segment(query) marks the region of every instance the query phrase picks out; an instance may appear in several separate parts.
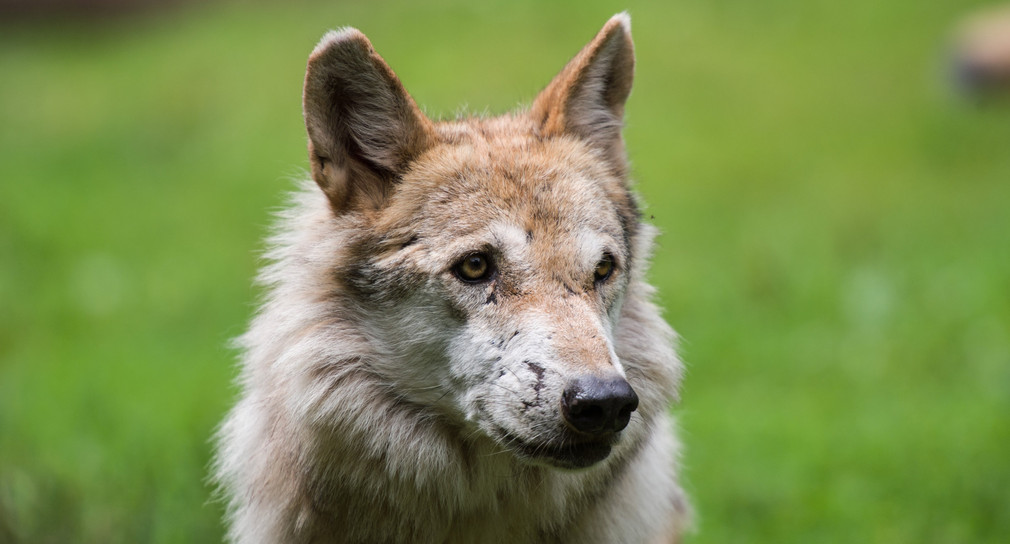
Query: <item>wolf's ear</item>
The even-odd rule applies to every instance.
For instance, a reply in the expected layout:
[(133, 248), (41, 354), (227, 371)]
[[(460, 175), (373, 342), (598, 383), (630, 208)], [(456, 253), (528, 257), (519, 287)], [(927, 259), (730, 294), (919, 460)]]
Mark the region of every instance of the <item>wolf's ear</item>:
[(627, 13), (620, 13), (611, 18), (592, 41), (580, 51), (536, 98), (530, 112), (540, 125), (543, 136), (553, 136), (568, 133), (584, 140), (601, 151), (616, 170), (623, 170), (627, 165), (621, 133), (625, 103), (631, 91), (634, 69), (634, 51), (630, 28), (630, 18)]
[(308, 147), (313, 177), (329, 199), (334, 212), (340, 213), (354, 207), (379, 207), (386, 198), (407, 165), (430, 145), (433, 125), (422, 113), (388, 65), (373, 49), (367, 38), (359, 30), (347, 28), (326, 34), (309, 57), (303, 95), (303, 111), (309, 139)]

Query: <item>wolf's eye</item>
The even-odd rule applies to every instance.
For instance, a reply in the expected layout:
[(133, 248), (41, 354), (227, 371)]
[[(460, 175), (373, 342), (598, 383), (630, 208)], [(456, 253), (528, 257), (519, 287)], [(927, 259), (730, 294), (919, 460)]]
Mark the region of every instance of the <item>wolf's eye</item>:
[(493, 265), (489, 256), (483, 253), (477, 252), (469, 254), (456, 264), (453, 269), (454, 274), (461, 280), (465, 282), (479, 282), (484, 281), (490, 278), (494, 271)]
[(606, 281), (611, 275), (614, 269), (614, 261), (612, 255), (606, 252), (598, 263), (597, 263), (594, 274), (594, 280), (598, 283)]

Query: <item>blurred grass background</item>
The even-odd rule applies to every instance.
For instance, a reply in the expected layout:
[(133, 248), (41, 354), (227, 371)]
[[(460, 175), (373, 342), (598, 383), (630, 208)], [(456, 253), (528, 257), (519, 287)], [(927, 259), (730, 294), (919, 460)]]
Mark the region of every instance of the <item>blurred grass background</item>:
[(234, 398), (234, 356), (226, 343), (243, 330), (257, 296), (250, 283), (270, 216), (306, 165), (300, 94), (305, 58), (324, 30), (346, 24), (361, 27), (431, 116), (453, 116), (465, 102), (475, 112), (502, 112), (530, 99), (614, 12), (632, 13), (639, 63), (625, 131), (646, 213), (662, 230), (652, 273), (670, 322), (682, 333), (689, 369), (679, 413), (686, 447), (685, 476), (700, 518), (692, 543), (939, 543), (1004, 542), (1010, 528), (1010, 117), (1007, 106), (973, 107), (945, 91), (944, 48), (953, 22), (982, 3), (962, 0), (900, 1), (719, 0), (534, 2), (299, 2), (188, 3), (123, 15), (0, 17), (0, 542), (218, 542), (222, 538), (221, 511), (205, 482), (212, 430)]

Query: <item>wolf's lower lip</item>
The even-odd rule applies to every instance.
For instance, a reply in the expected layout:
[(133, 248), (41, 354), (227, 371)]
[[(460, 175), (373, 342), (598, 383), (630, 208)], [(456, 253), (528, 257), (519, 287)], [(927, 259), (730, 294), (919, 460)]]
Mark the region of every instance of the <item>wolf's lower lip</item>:
[(561, 468), (587, 468), (605, 459), (610, 454), (612, 447), (609, 443), (591, 443), (570, 445), (548, 450), (541, 450), (539, 455), (533, 455), (540, 459), (544, 459)]
[(608, 457), (612, 449), (612, 440), (607, 440), (576, 443), (569, 442), (549, 443), (533, 443), (527, 442), (509, 433), (504, 433), (504, 444), (521, 457), (531, 460), (544, 462), (556, 467), (574, 469), (590, 467)]

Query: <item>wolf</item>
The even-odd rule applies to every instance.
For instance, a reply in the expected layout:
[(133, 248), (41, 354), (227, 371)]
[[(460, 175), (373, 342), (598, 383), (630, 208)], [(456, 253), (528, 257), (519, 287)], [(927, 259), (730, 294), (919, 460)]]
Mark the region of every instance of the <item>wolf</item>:
[(363, 33), (350, 27), (326, 34), (308, 59), (303, 101), (312, 179), (297, 192), (271, 240), (261, 278), (266, 299), (243, 337), (239, 400), (218, 430), (214, 476), (228, 503), (229, 540), (241, 543), (361, 542), (642, 543), (678, 542), (690, 513), (676, 467), (680, 449), (668, 408), (676, 400), (683, 367), (675, 352), (675, 334), (662, 318), (644, 278), (655, 228), (643, 222), (630, 182), (621, 130), (635, 64), (629, 16), (616, 14), (525, 109), (500, 116), (435, 122), (425, 116)]

